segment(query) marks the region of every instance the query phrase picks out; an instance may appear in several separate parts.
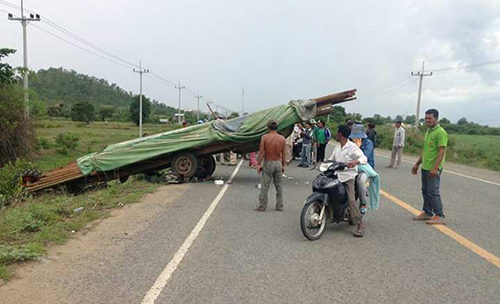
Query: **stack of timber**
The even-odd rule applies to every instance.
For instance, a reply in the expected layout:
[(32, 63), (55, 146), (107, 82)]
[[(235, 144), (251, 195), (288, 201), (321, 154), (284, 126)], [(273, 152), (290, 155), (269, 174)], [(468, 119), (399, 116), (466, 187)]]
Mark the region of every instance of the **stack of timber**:
[(33, 192), (46, 188), (76, 180), (84, 177), (76, 163), (72, 163), (67, 166), (55, 169), (51, 171), (45, 173), (41, 176), (39, 180), (33, 183), (28, 183), (24, 186), (28, 191)]

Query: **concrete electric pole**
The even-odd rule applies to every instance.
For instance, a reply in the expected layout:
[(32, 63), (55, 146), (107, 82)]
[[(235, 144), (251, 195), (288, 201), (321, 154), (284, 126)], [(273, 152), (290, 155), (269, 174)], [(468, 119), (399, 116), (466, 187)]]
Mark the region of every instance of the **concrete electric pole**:
[(198, 94), (194, 97), (197, 98), (197, 124), (200, 120), (200, 109), (199, 105), (200, 101), (200, 98), (204, 97), (200, 95), (199, 96), (199, 91)]
[(181, 90), (186, 88), (185, 87), (181, 85), (181, 81), (180, 80), (178, 86), (174, 86), (179, 90), (179, 98), (178, 115), (178, 121), (180, 125), (181, 123)]
[(24, 9), (23, 0), (21, 0), (21, 17), (15, 17), (9, 13), (8, 16), (9, 20), (20, 21), (22, 25), (23, 29), (23, 69), (24, 67), (23, 76), (24, 97), (25, 109), (25, 116), (29, 116), (29, 98), (28, 87), (29, 89), (28, 80), (28, 74), (27, 39), (27, 33), (26, 28), (30, 20), (31, 21), (40, 21), (40, 14), (30, 14), (30, 17), (28, 18), (24, 16)]
[(139, 106), (139, 137), (142, 137), (143, 135), (142, 122), (142, 78), (144, 73), (149, 73), (149, 70), (147, 69), (142, 69), (142, 64), (140, 60), (139, 69), (140, 70), (133, 69), (133, 72), (139, 73), (140, 77), (140, 87)]
[(244, 90), (244, 86), (242, 86), (242, 109), (241, 116), (244, 116), (244, 93), (245, 93)]
[(425, 76), (432, 76), (432, 72), (425, 74), (424, 71), (424, 64), (425, 62), (423, 60), (422, 64), (422, 68), (421, 72), (415, 72), (417, 73), (411, 72), (412, 77), (413, 76), (419, 76), (419, 86), (417, 104), (416, 117), (415, 126), (419, 126), (419, 117), (421, 101), (421, 94), (423, 78)]

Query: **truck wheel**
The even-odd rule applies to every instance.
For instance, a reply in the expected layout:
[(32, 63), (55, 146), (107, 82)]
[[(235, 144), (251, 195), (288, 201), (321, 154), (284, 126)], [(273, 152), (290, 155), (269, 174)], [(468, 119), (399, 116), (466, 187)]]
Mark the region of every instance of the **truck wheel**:
[(174, 172), (181, 177), (188, 178), (192, 177), (195, 173), (198, 166), (198, 161), (195, 155), (192, 153), (186, 152), (188, 153), (181, 153), (174, 156), (171, 163), (171, 167)]
[(199, 159), (199, 164), (196, 172), (195, 175), (198, 179), (204, 179), (211, 176), (215, 170), (216, 164), (214, 157), (210, 155), (206, 156), (204, 156)]

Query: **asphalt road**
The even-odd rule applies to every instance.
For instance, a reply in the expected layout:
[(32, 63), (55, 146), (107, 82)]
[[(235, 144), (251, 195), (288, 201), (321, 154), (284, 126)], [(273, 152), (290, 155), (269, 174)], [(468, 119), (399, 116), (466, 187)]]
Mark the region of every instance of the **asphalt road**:
[[(161, 285), (155, 303), (446, 303), (500, 303), (500, 268), (443, 233), (421, 222), (411, 221), (411, 213), (388, 199), (382, 197), (380, 210), (369, 212), (364, 220), (367, 226), (364, 238), (354, 238), (347, 224), (330, 224), (320, 240), (312, 242), (305, 239), (300, 231), (299, 218), (303, 201), (311, 191), (309, 183), (318, 172), (299, 168), (294, 164), (288, 167), (286, 174), (294, 179), (285, 179), (285, 212), (274, 211), (274, 190), (270, 190), (270, 205), (265, 213), (255, 212), (259, 191), (256, 187), (260, 180), (256, 173), (245, 162), (192, 243), (165, 284)], [(17, 290), (22, 284), (0, 287), (0, 303), (20, 302), (12, 294), (49, 292), (53, 287), (65, 294), (59, 298), (61, 303), (141, 303), (152, 287), (222, 189), (211, 182), (182, 185), (176, 198), (169, 203), (155, 209), (144, 228), (131, 236), (120, 251), (110, 247), (108, 252), (114, 259), (94, 255), (92, 260), (82, 260), (81, 264), (92, 263), (94, 271), (78, 272), (70, 266), (57, 275), (65, 279), (54, 280), (38, 290)], [(495, 256), (500, 256), (500, 204), (500, 186), (446, 173), (442, 176), (442, 195), (449, 228)], [(377, 170), (381, 174), (382, 189), (417, 209), (421, 209), (420, 178), (410, 174), (411, 164), (405, 163), (397, 170), (383, 168), (389, 160), (377, 157)], [(219, 167), (214, 175), (228, 179), (236, 167)], [(151, 197), (168, 199), (170, 185)], [(35, 280), (29, 274), (19, 280)], [(55, 261), (38, 266), (49, 268)], [(2, 289), (9, 291), (2, 296)]]

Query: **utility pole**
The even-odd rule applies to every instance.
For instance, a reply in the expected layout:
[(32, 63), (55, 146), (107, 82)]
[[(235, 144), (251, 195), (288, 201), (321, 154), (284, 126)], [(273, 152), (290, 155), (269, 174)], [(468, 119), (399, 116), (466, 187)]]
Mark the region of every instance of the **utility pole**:
[(149, 73), (149, 69), (142, 69), (142, 64), (140, 60), (139, 69), (140, 70), (133, 69), (133, 72), (139, 73), (140, 77), (140, 87), (139, 106), (139, 137), (142, 137), (143, 135), (142, 124), (142, 77), (144, 73)]
[(242, 86), (242, 109), (241, 116), (243, 116), (245, 112), (244, 111), (244, 86)]
[(416, 117), (415, 126), (419, 126), (419, 117), (421, 101), (421, 94), (423, 78), (425, 76), (432, 76), (433, 73), (431, 72), (426, 74), (425, 72), (424, 74), (424, 66), (425, 62), (423, 60), (422, 64), (422, 68), (421, 72), (415, 72), (417, 73), (411, 72), (411, 76), (417, 76), (420, 78), (419, 81), (419, 86), (417, 104)]
[(198, 93), (195, 97), (196, 99), (197, 97), (197, 124), (200, 120), (200, 106), (199, 108), (200, 102), (200, 98), (204, 97), (200, 95), (199, 92)]
[(178, 121), (180, 125), (181, 123), (181, 90), (186, 88), (185, 87), (181, 85), (181, 81), (180, 80), (178, 86), (174, 86), (179, 90), (179, 98), (178, 115)]
[(8, 16), (9, 20), (16, 21), (20, 21), (22, 25), (23, 29), (23, 70), (24, 68), (23, 75), (24, 99), (25, 107), (25, 115), (29, 117), (29, 103), (28, 105), (29, 100), (28, 87), (29, 89), (28, 80), (28, 74), (27, 39), (27, 33), (26, 28), (30, 20), (31, 21), (40, 21), (40, 14), (30, 14), (30, 17), (28, 18), (24, 16), (24, 9), (23, 0), (21, 0), (21, 18), (15, 17), (9, 13)]

